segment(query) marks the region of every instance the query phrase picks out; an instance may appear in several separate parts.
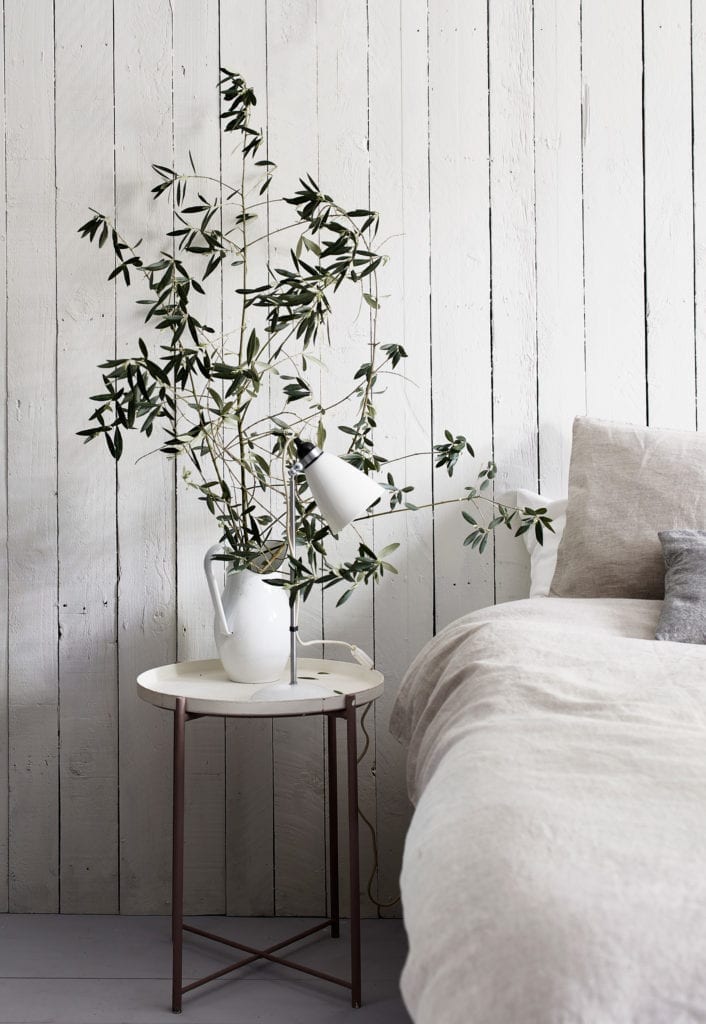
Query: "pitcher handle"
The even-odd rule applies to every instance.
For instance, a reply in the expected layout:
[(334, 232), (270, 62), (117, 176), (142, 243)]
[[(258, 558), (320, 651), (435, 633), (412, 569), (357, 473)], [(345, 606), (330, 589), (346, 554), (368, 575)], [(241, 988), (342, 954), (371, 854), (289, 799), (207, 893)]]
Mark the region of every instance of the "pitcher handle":
[(220, 628), (226, 636), (232, 636), (233, 634), (228, 625), (223, 606), (219, 587), (214, 575), (212, 566), (212, 562), (215, 556), (223, 552), (223, 546), (219, 543), (210, 547), (204, 558), (204, 569), (212, 601)]

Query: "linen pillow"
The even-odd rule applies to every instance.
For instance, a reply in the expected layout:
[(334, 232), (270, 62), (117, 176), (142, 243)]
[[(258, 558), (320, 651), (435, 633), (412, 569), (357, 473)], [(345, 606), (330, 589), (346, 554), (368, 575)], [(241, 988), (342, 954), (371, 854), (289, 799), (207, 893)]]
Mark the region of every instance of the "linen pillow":
[(657, 640), (661, 640), (700, 644), (706, 644), (706, 530), (673, 530), (659, 532), (666, 567), (665, 586), (665, 599), (655, 635)]
[(530, 597), (549, 597), (550, 588), (556, 565), (558, 548), (565, 527), (567, 499), (550, 499), (530, 491), (516, 490), (516, 505), (521, 508), (546, 508), (549, 516), (552, 520), (553, 533), (549, 530), (544, 530), (542, 546), (538, 543), (533, 528), (522, 535), (530, 557)]
[(675, 529), (697, 529), (706, 527), (706, 435), (683, 431), (656, 429), (579, 417), (574, 422), (566, 526), (558, 552), (557, 563), (550, 594), (566, 597), (615, 597), (657, 599), (663, 598), (665, 568), (657, 532)]

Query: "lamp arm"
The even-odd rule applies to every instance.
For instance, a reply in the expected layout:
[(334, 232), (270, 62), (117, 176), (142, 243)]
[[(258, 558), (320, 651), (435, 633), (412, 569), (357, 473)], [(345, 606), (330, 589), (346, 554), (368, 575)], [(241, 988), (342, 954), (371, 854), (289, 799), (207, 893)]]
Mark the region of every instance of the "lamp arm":
[[(296, 556), (296, 476), (301, 470), (301, 464), (296, 461), (288, 466), (288, 498), (287, 537), (289, 552), (293, 560)], [(290, 598), (290, 685), (297, 685), (297, 646), (298, 624), (299, 596), (295, 591), (294, 596)], [(290, 583), (294, 583), (295, 577), (294, 568), (290, 564)]]

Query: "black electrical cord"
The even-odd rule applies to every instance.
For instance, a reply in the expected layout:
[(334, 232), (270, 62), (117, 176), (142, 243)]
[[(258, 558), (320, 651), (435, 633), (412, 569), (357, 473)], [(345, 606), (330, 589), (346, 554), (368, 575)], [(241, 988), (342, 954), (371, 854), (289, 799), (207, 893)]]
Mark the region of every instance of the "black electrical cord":
[[(376, 829), (358, 805), (358, 814), (370, 830), (373, 853), (373, 866), (368, 881), (366, 889), (368, 897), (378, 910), (389, 909), (399, 903), (401, 899), (400, 894), (393, 901), (382, 903), (373, 895), (372, 888), (379, 864), (377, 838)], [(369, 702), (365, 708), (360, 719), (360, 725), (365, 737), (364, 747), (358, 758), (357, 764), (360, 764), (366, 755), (371, 743), (370, 736), (365, 725), (365, 719), (374, 702)]]

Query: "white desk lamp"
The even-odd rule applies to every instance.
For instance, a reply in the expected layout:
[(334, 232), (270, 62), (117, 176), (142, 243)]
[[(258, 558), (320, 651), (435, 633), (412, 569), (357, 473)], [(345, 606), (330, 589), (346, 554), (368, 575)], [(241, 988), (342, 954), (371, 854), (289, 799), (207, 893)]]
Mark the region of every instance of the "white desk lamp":
[[(297, 459), (288, 468), (288, 547), (293, 556), (296, 550), (296, 477), (303, 471), (313, 497), (323, 518), (335, 535), (385, 493), (380, 485), (347, 462), (318, 448), (313, 443), (294, 438)], [(280, 681), (265, 686), (254, 693), (253, 700), (317, 699), (322, 697), (322, 688), (313, 683), (297, 680), (298, 594), (290, 604), (290, 677), (288, 682)], [(292, 580), (294, 574), (290, 569)]]

